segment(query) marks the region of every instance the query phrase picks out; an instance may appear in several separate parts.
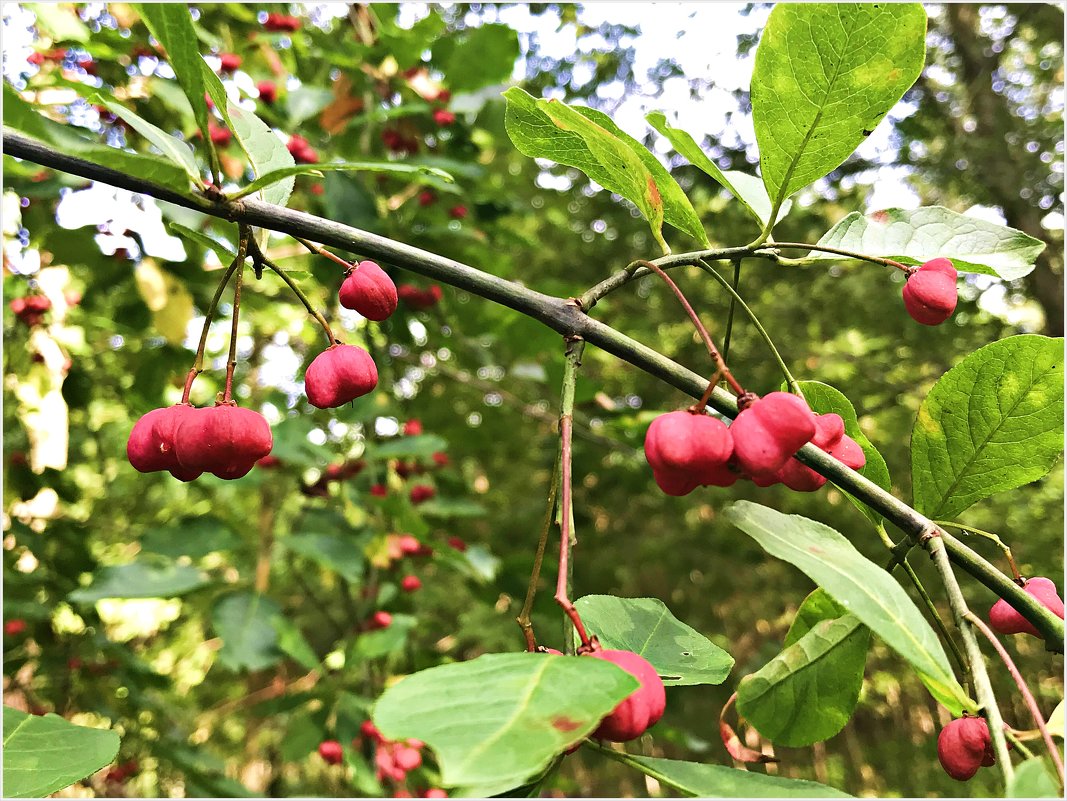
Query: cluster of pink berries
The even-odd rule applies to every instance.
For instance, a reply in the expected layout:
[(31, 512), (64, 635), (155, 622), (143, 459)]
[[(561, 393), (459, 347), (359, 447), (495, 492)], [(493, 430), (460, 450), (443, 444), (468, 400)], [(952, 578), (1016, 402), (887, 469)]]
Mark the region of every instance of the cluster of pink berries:
[(926, 262), (908, 276), (903, 289), (903, 301), (908, 314), (917, 322), (930, 326), (937, 325), (948, 319), (952, 314), (957, 304), (958, 295), (956, 286), (958, 274), (948, 258), (936, 258)]
[(646, 433), (644, 450), (657, 484), (666, 493), (673, 496), (684, 496), (699, 486), (731, 486), (740, 478), (747, 478), (763, 488), (780, 482), (797, 491), (814, 492), (826, 483), (826, 479), (802, 464), (792, 456), (809, 441), (855, 470), (865, 465), (863, 450), (845, 433), (843, 419), (835, 413), (815, 415), (801, 397), (783, 392), (773, 392), (762, 398), (748, 393), (739, 399), (739, 413), (731, 426), (702, 412), (678, 411), (658, 416)]
[(266, 31), (273, 32), (295, 32), (301, 28), (301, 22), (299, 18), (274, 12), (267, 14), (266, 18), (263, 23), (263, 27)]
[(434, 306), (442, 299), (442, 291), (439, 285), (433, 285), (426, 289), (422, 289), (410, 284), (401, 284), (397, 291), (399, 299), (403, 301), (406, 305), (414, 310), (425, 310)]
[[(655, 668), (641, 656), (631, 651), (602, 649), (594, 640), (593, 650), (583, 655), (612, 663), (634, 676), (639, 681), (639, 686), (602, 719), (591, 737), (616, 742), (626, 742), (637, 738), (659, 721), (665, 710), (666, 701), (665, 688)], [(543, 649), (547, 654), (564, 655), (556, 649)], [(567, 753), (577, 749), (576, 746)]]
[(289, 139), (286, 146), (296, 163), (301, 164), (311, 164), (318, 163), (319, 157), (317, 153), (307, 140), (303, 137), (294, 133)]
[(18, 319), (26, 325), (32, 327), (43, 322), (44, 314), (52, 308), (51, 300), (43, 295), (28, 295), (23, 297), (15, 298), (10, 302), (9, 307)]
[(180, 480), (190, 482), (206, 472), (227, 480), (241, 478), (249, 472), (258, 460), (270, 453), (273, 443), (270, 426), (261, 414), (229, 402), (210, 407), (197, 408), (187, 403), (152, 410), (141, 417), (133, 427), (127, 443), (127, 455), (132, 467), (143, 473), (167, 471)]
[[(357, 751), (365, 745), (373, 747), (376, 777), (379, 782), (387, 780), (397, 785), (392, 797), (405, 798), (412, 796), (405, 786), (408, 774), (421, 766), (423, 761), (421, 750), (426, 746), (421, 741), (414, 739), (399, 741), (389, 740), (382, 735), (372, 721), (366, 720), (360, 725), (360, 736), (352, 741), (352, 748)], [(338, 740), (325, 740), (318, 747), (319, 756), (328, 764), (337, 766), (343, 762), (344, 748)], [(425, 798), (447, 798), (447, 793), (443, 790), (436, 788), (429, 788), (420, 795)]]

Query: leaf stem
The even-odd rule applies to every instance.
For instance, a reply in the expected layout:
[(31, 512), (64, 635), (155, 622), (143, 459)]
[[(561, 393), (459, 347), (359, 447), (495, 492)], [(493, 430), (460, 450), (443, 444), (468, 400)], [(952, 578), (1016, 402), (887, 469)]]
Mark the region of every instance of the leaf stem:
[(787, 242), (780, 242), (776, 241), (769, 247), (778, 248), (811, 250), (839, 255), (858, 260), (896, 268), (908, 274), (914, 273), (915, 268), (887, 258), (869, 255), (850, 250), (815, 244)]
[(347, 271), (353, 269), (353, 264), (322, 247), (314, 243), (299, 237), (292, 237), (311, 252), (324, 257), (336, 263)]
[(954, 521), (943, 521), (935, 520), (934, 523), (941, 526), (947, 526), (971, 533), (987, 539), (995, 543), (1003, 552), (1009, 564), (1011, 570), (1016, 581), (1020, 581), (1022, 577), (1013, 556), (1011, 549), (995, 534)]
[(280, 277), (289, 287), (302, 303), (307, 311), (321, 326), (326, 336), (330, 346), (341, 343), (334, 336), (328, 322), (322, 314), (315, 309), (307, 296), (291, 277), (264, 255), (255, 242), (251, 240), (250, 245), (252, 256), (255, 262), (263, 264)]
[(240, 302), (243, 279), (243, 263), (236, 273), (232, 314), (231, 332), (223, 398), (223, 404), (231, 403), (233, 378), (237, 362), (237, 348)]
[(729, 355), (734, 319), (736, 304), (739, 297), (738, 292), (742, 263), (742, 259), (738, 258), (733, 261), (734, 269), (732, 287), (733, 292), (730, 303), (723, 341), (722, 351), (724, 360), (728, 359)]
[[(770, 336), (754, 313), (728, 281), (715, 270), (710, 263), (702, 259), (697, 263), (704, 271), (708, 273), (725, 289), (731, 294), (731, 313), (732, 313), (734, 301), (739, 305), (748, 317), (767, 346), (776, 362), (793, 394), (804, 397), (799, 384), (792, 374)], [(739, 276), (740, 266), (739, 260), (735, 269), (735, 279)]]
[(734, 392), (739, 396), (744, 394), (745, 390), (731, 373), (723, 357), (714, 344), (708, 332), (682, 291), (673, 280), (655, 263), (645, 260), (638, 260), (632, 263), (652, 271), (664, 281), (676, 296), (694, 325), (714, 363)]
[(1062, 792), (1065, 780), (1064, 763), (1048, 729), (1044, 718), (1027, 684), (1008, 653), (987, 624), (972, 612), (967, 612), (966, 619), (981, 632), (990, 642), (1012, 677), (1019, 691), (1039, 730), (1052, 759), (1059, 777)]
[[(565, 364), (561, 403), (560, 429), (561, 445), (560, 471), (561, 479), (560, 498), (560, 556), (555, 599), (570, 620), (580, 639), (583, 649), (590, 649), (592, 645), (579, 614), (569, 597), (570, 573), (569, 557), (572, 545), (576, 543), (572, 528), (573, 517), (572, 500), (572, 435), (574, 402), (577, 372), (584, 349), (584, 340), (578, 337), (566, 338)], [(570, 635), (564, 639), (569, 649)]]

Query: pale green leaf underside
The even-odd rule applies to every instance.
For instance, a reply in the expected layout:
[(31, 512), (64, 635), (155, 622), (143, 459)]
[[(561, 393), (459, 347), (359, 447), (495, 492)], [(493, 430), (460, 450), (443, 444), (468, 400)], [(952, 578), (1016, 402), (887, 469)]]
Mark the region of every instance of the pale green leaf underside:
[[(228, 115), (234, 133), (250, 161), (257, 179), (276, 171), (294, 167), (295, 163), (284, 142), (261, 120), (254, 114), (231, 104), (228, 107)], [(295, 181), (291, 174), (270, 183), (262, 189), (261, 195), (264, 201), (281, 206), (285, 206), (291, 194)]]
[(277, 647), (278, 635), (272, 621), (282, 613), (277, 605), (271, 600), (253, 592), (239, 592), (224, 597), (215, 606), (212, 612), (212, 626), (224, 643), (217, 655), (218, 661), (228, 669), (236, 671), (244, 669), (253, 671), (262, 669), (276, 663), (281, 655)]
[(720, 684), (728, 676), (733, 664), (732, 657), (696, 630), (674, 617), (661, 600), (650, 598), (629, 599), (605, 595), (591, 595), (578, 599), (575, 603), (589, 632), (597, 636), (602, 646), (609, 649), (630, 650), (642, 656), (652, 664), (666, 685)]
[[(835, 413), (841, 416), (844, 422), (846, 434), (854, 440), (862, 449), (866, 458), (866, 464), (857, 472), (887, 491), (891, 490), (891, 480), (887, 464), (878, 450), (870, 441), (859, 426), (857, 414), (851, 402), (845, 395), (832, 386), (816, 381), (801, 381), (800, 386), (806, 400), (813, 411), (820, 414)], [(847, 494), (847, 498), (877, 526), (883, 519), (881, 514), (850, 494)]]
[(1021, 334), (995, 342), (976, 350), (941, 377), (921, 404), (912, 434), (912, 478), (915, 509), (937, 519), (953, 518), (975, 503), (995, 493), (1007, 491), (1039, 479), (1049, 471), (1063, 453), (1063, 338)]
[(413, 674), (386, 690), (374, 707), (373, 720), (384, 736), (391, 739), (418, 738), (435, 751), (444, 787), (473, 786), (515, 787), (546, 768), (557, 755), (592, 732), (602, 718), (637, 687), (637, 680), (618, 667), (598, 659), (525, 653), (489, 654), (470, 661), (439, 666)]
[(300, 164), (273, 170), (262, 175), (254, 181), (236, 192), (228, 194), (229, 199), (237, 199), (246, 196), (291, 176), (332, 171), (375, 172), (399, 175), (430, 176), (441, 179), (447, 183), (453, 183), (454, 179), (448, 172), (433, 167), (390, 162), (333, 162), (318, 164)]
[(772, 200), (781, 200), (837, 168), (873, 130), (919, 76), (925, 59), (926, 14), (920, 4), (876, 3), (777, 3), (770, 15), (757, 50), (751, 88), (754, 127), (761, 157), (761, 172)]
[(848, 722), (859, 698), (870, 631), (852, 614), (837, 619), (821, 621), (794, 643), (786, 648), (757, 672), (745, 677), (738, 686), (737, 711), (752, 723), (762, 735), (779, 746), (804, 747), (836, 735)]
[(851, 796), (830, 786), (811, 781), (772, 776), (761, 772), (740, 770), (718, 765), (640, 756), (627, 756), (626, 762), (688, 797), (721, 798), (846, 798)]
[(866, 625), (911, 665), (934, 697), (954, 714), (959, 716), (965, 708), (973, 712), (975, 705), (955, 679), (943, 648), (934, 631), (898, 583), (882, 568), (859, 553), (847, 539), (830, 527), (800, 516), (783, 514), (767, 507), (745, 501), (738, 501), (727, 507), (724, 513), (727, 519), (758, 542), (770, 555), (793, 564)]
[(186, 171), (192, 181), (199, 187), (203, 187), (200, 171), (193, 152), (189, 145), (143, 119), (121, 105), (96, 94), (93, 101), (104, 105), (109, 111), (122, 119), (154, 145), (169, 159)]
[(109, 764), (116, 756), (120, 743), (118, 734), (109, 730), (77, 726), (54, 714), (37, 716), (4, 705), (3, 712), (3, 782), (4, 796), (10, 798), (41, 798), (69, 786)]
[(91, 585), (72, 591), (68, 596), (71, 601), (82, 603), (93, 603), (101, 599), (116, 598), (167, 598), (181, 596), (210, 583), (209, 577), (191, 565), (179, 565), (168, 561), (149, 559), (141, 559), (125, 565), (101, 567), (95, 572)]
[[(761, 226), (765, 224), (771, 212), (771, 202), (764, 184), (760, 178), (738, 171), (723, 171), (703, 151), (690, 134), (669, 124), (663, 112), (653, 112), (645, 116), (647, 121), (656, 130), (670, 141), (675, 150), (692, 164), (711, 177), (728, 191), (742, 204)], [(778, 215), (779, 220), (786, 216), (793, 202), (787, 200), (782, 206)]]
[(1038, 756), (1028, 759), (1016, 766), (1015, 773), (1006, 790), (1005, 798), (1062, 798), (1059, 781), (1049, 759), (1043, 756)]
[(215, 252), (221, 262), (225, 263), (233, 260), (236, 254), (231, 243), (216, 239), (204, 233), (170, 220), (166, 225), (175, 233)]
[(824, 620), (832, 620), (844, 616), (849, 612), (819, 586), (806, 597), (797, 611), (783, 642), (783, 647), (787, 648), (799, 640), (812, 629), (815, 625)]
[[(958, 271), (998, 276), (1006, 280), (1014, 280), (1032, 272), (1036, 259), (1045, 247), (1044, 243), (1018, 230), (954, 212), (944, 207), (932, 206), (913, 210), (891, 209), (874, 212), (865, 216), (856, 211), (848, 214), (821, 237), (817, 244), (893, 259), (910, 264), (919, 264), (937, 257), (950, 258)], [(806, 263), (842, 259), (837, 255), (812, 251), (802, 260)]]

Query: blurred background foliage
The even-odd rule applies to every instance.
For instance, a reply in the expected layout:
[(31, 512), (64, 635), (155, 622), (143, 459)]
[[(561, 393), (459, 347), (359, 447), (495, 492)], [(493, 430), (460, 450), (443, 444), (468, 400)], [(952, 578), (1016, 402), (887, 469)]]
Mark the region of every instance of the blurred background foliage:
[[(280, 465), (235, 482), (138, 474), (125, 460), (124, 441), (138, 416), (178, 398), (219, 262), (193, 241), (167, 242), (158, 217), (234, 241), (230, 225), (4, 158), (4, 614), (28, 621), (26, 633), (4, 639), (5, 703), (115, 728), (122, 736), (121, 758), (139, 766), (124, 785), (98, 774), (68, 795), (336, 795), (377, 792), (365, 763), (350, 784), (311, 754), (321, 739), (350, 732), (391, 677), (437, 663), (523, 647), (517, 625), (555, 452), (562, 347), (557, 335), (509, 311), (445, 286), (441, 303), (423, 312), (405, 308), (381, 325), (341, 315), (345, 338), (371, 348), (383, 377), (378, 393), (335, 412), (313, 410), (303, 399), (299, 377), (322, 343), (296, 299), (272, 276), (247, 283), (240, 332), (239, 400), (271, 416)], [(448, 168), (458, 183), (431, 189), (368, 173), (298, 178), (291, 205), (434, 251), (556, 295), (572, 296), (654, 247), (637, 213), (571, 169), (533, 162), (517, 153), (504, 133), (502, 87), (513, 75), (531, 92), (619, 112), (627, 102), (653, 111), (681, 80), (693, 104), (717, 89), (717, 69), (745, 86), (767, 5), (689, 6), (693, 27), (729, 16), (737, 46), (707, 73), (687, 74), (667, 42), (644, 35), (639, 21), (612, 23), (592, 7), (546, 3), (517, 8), (493, 4), (336, 6), (194, 5), (202, 53), (236, 52), (244, 61), (227, 83), (280, 133), (300, 133), (326, 159), (394, 158)], [(918, 405), (939, 375), (981, 345), (1020, 332), (1062, 333), (1063, 13), (1055, 4), (929, 6), (928, 65), (880, 140), (801, 195), (777, 237), (811, 242), (848, 211), (861, 210), (890, 182), (924, 203), (992, 215), (1049, 243), (1036, 271), (1012, 284), (968, 275), (955, 317), (935, 329), (914, 325), (904, 312), (897, 275), (851, 262), (799, 271), (753, 261), (741, 271), (740, 288), (800, 378), (821, 380), (845, 391), (889, 465), (896, 494), (910, 498), (909, 435)], [(808, 495), (742, 484), (674, 500), (656, 491), (639, 447), (650, 419), (689, 400), (599, 351), (587, 349), (578, 387), (575, 593), (654, 597), (735, 656), (735, 671), (723, 686), (672, 688), (664, 721), (635, 747), (645, 754), (730, 764), (713, 721), (738, 680), (774, 656), (811, 582), (718, 519), (726, 498), (747, 498), (833, 525), (875, 560), (883, 548), (862, 515), (833, 487)], [(190, 137), (193, 117), (131, 7), (121, 4), (5, 5), (5, 78), (87, 135), (142, 149), (147, 145), (84, 101), (101, 82), (147, 120)], [(809, 749), (778, 749), (780, 775), (817, 779), (858, 795), (945, 796), (964, 791), (937, 766), (934, 737), (947, 718), (899, 658), (874, 641), (857, 714), (842, 733)], [(1012, 546), (1024, 574), (1062, 576), (1063, 478), (1061, 467), (1040, 482), (978, 504), (963, 521), (997, 533)], [(671, 294), (646, 278), (602, 301), (594, 315), (700, 372), (707, 358)], [(548, 789), (566, 795), (655, 795), (653, 782), (581, 751), (567, 759)], [(754, 233), (747, 217), (717, 186), (676, 157), (672, 165), (717, 245), (748, 242)], [(745, 90), (727, 90), (735, 108), (707, 116), (706, 145), (723, 168), (756, 170)], [(284, 237), (272, 237), (269, 251), (334, 315), (341, 272)], [(263, 592), (280, 614), (263, 620), (274, 633), (242, 650), (223, 640), (227, 599)], [(1020, 636), (1009, 645), (1047, 714), (1062, 696), (1063, 659)], [(749, 388), (769, 392), (781, 379), (752, 328), (736, 321), (730, 363)], [(719, 288), (696, 270), (675, 275), (720, 341), (730, 305)], [(163, 573), (186, 580), (177, 599), (100, 599), (94, 591), (116, 565), (132, 566), (110, 576), (128, 596)], [(36, 291), (81, 294), (77, 305), (55, 304), (42, 326), (27, 327), (5, 303)], [(208, 341), (213, 368), (197, 381), (193, 401), (206, 404), (220, 386), (229, 321), (221, 320)], [(536, 628), (546, 645), (561, 646), (561, 620), (547, 591), (534, 608)], [(1030, 722), (1003, 669), (993, 675), (1009, 723), (1027, 729)], [(360, 629), (377, 608), (394, 612), (396, 636), (369, 646)], [(395, 557), (397, 533), (412, 533), (434, 549), (433, 557)], [(303, 24), (295, 34), (263, 32), (264, 12), (295, 13)], [(360, 460), (364, 468), (341, 482), (320, 480), (327, 466)], [(434, 121), (436, 89), (450, 89), (454, 124)], [(996, 773), (985, 770), (964, 789), (975, 796), (996, 792)], [(967, 599), (983, 611), (995, 600), (985, 588), (965, 582)], [(415, 484), (435, 485), (437, 498), (415, 507), (407, 495)], [(223, 160), (230, 178), (241, 178), (240, 152), (231, 144)], [(407, 137), (409, 153), (389, 152), (384, 131)], [(279, 87), (273, 105), (254, 98), (263, 79)], [(422, 579), (418, 593), (397, 592), (406, 572)], [(930, 588), (938, 584), (927, 559), (913, 563)], [(397, 433), (412, 418), (422, 421), (421, 438)], [(434, 782), (429, 768), (412, 783), (415, 793)], [(977, 540), (971, 545), (996, 562), (997, 550)]]

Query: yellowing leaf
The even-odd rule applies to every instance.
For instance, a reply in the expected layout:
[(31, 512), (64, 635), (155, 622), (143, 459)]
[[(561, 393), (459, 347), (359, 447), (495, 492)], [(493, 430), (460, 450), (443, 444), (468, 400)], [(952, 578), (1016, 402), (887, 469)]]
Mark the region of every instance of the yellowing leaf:
[(148, 308), (152, 311), (154, 324), (159, 333), (172, 343), (184, 342), (186, 329), (194, 313), (192, 296), (177, 278), (161, 270), (154, 261), (146, 259), (136, 268), (135, 277), (140, 293)]

